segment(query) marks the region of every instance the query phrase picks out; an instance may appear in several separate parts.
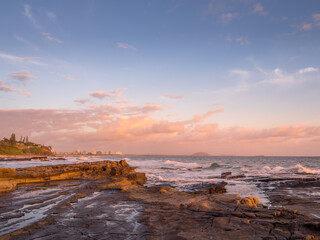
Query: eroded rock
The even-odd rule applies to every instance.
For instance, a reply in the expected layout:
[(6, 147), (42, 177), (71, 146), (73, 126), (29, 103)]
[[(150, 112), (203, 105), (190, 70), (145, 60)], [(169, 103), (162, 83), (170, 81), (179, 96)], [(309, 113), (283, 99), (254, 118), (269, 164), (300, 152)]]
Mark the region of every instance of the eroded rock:
[(0, 168), (0, 191), (10, 190), (18, 184), (27, 183), (60, 180), (83, 179), (95, 179), (112, 177), (119, 178), (123, 178), (131, 185), (143, 185), (147, 180), (144, 173), (139, 173), (135, 172), (135, 168), (129, 166), (129, 165), (124, 159), (118, 162), (114, 161), (86, 162), (75, 164), (62, 164), (51, 166), (41, 166), (15, 169), (9, 168)]

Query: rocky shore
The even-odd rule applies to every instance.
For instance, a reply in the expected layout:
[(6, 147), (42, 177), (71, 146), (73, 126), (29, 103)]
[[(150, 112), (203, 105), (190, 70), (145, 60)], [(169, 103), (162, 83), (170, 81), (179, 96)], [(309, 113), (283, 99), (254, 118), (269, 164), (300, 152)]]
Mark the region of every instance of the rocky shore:
[(301, 214), (299, 209), (282, 207), (275, 209), (269, 209), (260, 203), (257, 198), (242, 198), (238, 195), (234, 195), (225, 193), (225, 183), (216, 183), (204, 186), (203, 191), (191, 192), (180, 192), (171, 188), (158, 186), (143, 187), (147, 180), (144, 173), (138, 173), (123, 160), (118, 162), (108, 161), (73, 164), (66, 164), (16, 169), (0, 168), (0, 239), (173, 239), (320, 239), (320, 219)]

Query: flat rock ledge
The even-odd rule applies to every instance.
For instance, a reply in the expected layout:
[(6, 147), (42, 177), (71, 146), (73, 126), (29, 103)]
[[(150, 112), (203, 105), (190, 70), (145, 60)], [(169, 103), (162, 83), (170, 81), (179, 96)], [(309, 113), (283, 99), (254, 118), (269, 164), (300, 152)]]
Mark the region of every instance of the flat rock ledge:
[[(158, 186), (144, 187), (147, 179), (144, 173), (138, 173), (124, 160), (118, 162), (112, 161), (90, 162), (75, 164), (63, 164), (52, 166), (45, 166), (15, 169), (5, 168), (0, 168), (0, 191), (12, 190), (19, 184), (56, 181), (57, 180), (88, 180), (97, 191), (104, 191), (108, 189), (117, 190), (123, 201), (142, 203), (144, 207), (139, 222), (145, 226), (146, 230), (141, 237), (137, 238), (128, 236), (124, 238), (100, 238), (104, 239), (206, 239), (218, 240), (225, 239), (249, 239), (280, 240), (284, 239), (297, 240), (320, 240), (320, 219), (313, 218), (301, 214), (297, 211), (284, 208), (270, 209), (260, 203), (256, 197), (242, 198), (238, 195), (230, 194), (225, 194), (224, 183), (213, 185), (204, 191), (194, 192), (180, 192), (171, 188)], [(48, 226), (54, 226), (58, 229), (58, 222), (47, 220), (55, 217), (52, 215), (43, 220), (40, 228), (38, 222), (15, 232), (1, 236), (0, 239), (34, 239), (29, 235), (43, 230)], [(86, 192), (90, 188), (85, 188), (76, 194), (77, 198)], [(66, 211), (70, 207), (67, 203), (60, 211)], [(99, 202), (99, 204), (108, 206), (108, 202)], [(84, 220), (83, 224), (84, 228), (89, 223)], [(76, 235), (73, 239), (79, 239)], [(81, 212), (81, 208), (76, 211)], [(51, 239), (49, 235), (46, 239)]]
[(284, 208), (272, 210), (259, 203), (258, 199), (254, 197), (242, 198), (238, 195), (232, 194), (213, 194), (209, 191), (203, 192), (188, 193), (165, 187), (154, 186), (147, 188), (128, 189), (127, 193), (130, 200), (141, 201), (146, 205), (143, 221), (149, 226), (151, 234), (148, 239), (211, 239), (215, 240), (226, 239), (241, 239), (246, 240), (250, 239), (279, 240), (320, 240), (320, 219), (312, 218), (301, 214), (297, 211)]
[(13, 168), (0, 168), (0, 192), (12, 190), (19, 184), (42, 182), (48, 181), (61, 180), (84, 179), (92, 179), (111, 178), (121, 181), (127, 185), (138, 185), (142, 186), (147, 180), (144, 173), (137, 173), (134, 168), (129, 166), (129, 165), (125, 160), (117, 161), (86, 162), (75, 164), (62, 164), (51, 166), (41, 166), (15, 169)]

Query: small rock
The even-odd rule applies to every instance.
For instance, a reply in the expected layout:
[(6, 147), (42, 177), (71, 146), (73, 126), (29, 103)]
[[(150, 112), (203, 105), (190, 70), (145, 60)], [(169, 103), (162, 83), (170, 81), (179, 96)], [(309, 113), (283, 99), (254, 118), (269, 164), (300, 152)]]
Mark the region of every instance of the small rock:
[(232, 174), (232, 172), (224, 172), (222, 173), (221, 174), (221, 178), (224, 178), (222, 179), (228, 178), (226, 177)]

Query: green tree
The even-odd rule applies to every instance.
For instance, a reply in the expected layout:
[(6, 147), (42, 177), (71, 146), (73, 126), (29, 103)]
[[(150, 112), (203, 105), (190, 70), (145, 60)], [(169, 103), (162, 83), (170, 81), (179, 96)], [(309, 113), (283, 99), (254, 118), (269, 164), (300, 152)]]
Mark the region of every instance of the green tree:
[(30, 142), (28, 140), (28, 135), (26, 138), (26, 143)]
[(16, 137), (14, 133), (12, 133), (10, 139), (9, 140), (11, 145), (14, 146), (16, 145)]
[(22, 142), (22, 135), (20, 138), (20, 142)]
[(23, 137), (23, 143), (25, 143), (25, 137)]

